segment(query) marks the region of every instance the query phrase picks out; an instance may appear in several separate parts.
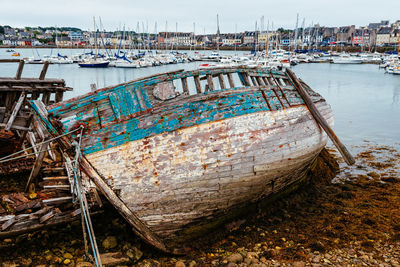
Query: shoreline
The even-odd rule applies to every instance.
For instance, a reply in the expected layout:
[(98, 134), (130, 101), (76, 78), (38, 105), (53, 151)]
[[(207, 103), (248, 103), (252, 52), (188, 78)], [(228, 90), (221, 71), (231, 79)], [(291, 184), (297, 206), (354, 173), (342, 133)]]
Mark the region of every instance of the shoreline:
[[(127, 223), (111, 209), (106, 211), (103, 215), (93, 217), (93, 224), (101, 253), (113, 264), (136, 266), (252, 266), (280, 266), (343, 265), (348, 264), (365, 265), (399, 266), (400, 246), (400, 152), (389, 146), (375, 145), (363, 145), (356, 157), (356, 165), (348, 168), (340, 159), (341, 170), (332, 183), (326, 181), (324, 172), (315, 173), (320, 178), (312, 181), (287, 197), (275, 202), (273, 207), (259, 207), (257, 211), (236, 220), (192, 243), (186, 255), (178, 257), (157, 252), (134, 236)], [(9, 264), (33, 265), (44, 264), (48, 266), (54, 266), (62, 264), (66, 266), (92, 266), (84, 256), (81, 225), (79, 221), (70, 224), (12, 238), (0, 240), (0, 261)], [(336, 156), (336, 151), (329, 149)]]

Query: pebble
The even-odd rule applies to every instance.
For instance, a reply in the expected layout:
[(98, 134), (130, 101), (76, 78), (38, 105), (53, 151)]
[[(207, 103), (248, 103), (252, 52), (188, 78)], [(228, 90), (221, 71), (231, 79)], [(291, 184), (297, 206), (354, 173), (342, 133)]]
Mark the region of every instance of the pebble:
[(175, 263), (175, 267), (186, 267), (185, 263), (181, 261), (178, 261)]
[(110, 249), (114, 248), (118, 245), (117, 240), (115, 236), (108, 236), (103, 240), (102, 244), (105, 249)]
[(243, 256), (239, 253), (235, 253), (233, 254), (232, 254), (226, 258), (228, 262), (237, 263), (239, 263), (243, 261)]

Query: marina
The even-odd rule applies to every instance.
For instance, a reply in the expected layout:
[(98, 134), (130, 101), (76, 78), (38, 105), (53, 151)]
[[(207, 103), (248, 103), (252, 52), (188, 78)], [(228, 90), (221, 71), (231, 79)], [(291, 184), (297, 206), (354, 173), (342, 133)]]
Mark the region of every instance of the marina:
[[(282, 16), (250, 17), (248, 12), (236, 13), (242, 8), (217, 2), (204, 13), (204, 5), (181, 4), (161, 3), (151, 10), (139, 3), (119, 9), (118, 15), (109, 12), (88, 22), (88, 9), (67, 11), (76, 4), (74, 0), (64, 6), (65, 12), (51, 11), (59, 17), (51, 23), (74, 19), (71, 26), (49, 26), (49, 15), (44, 8), (41, 19), (34, 13), (24, 17), (25, 6), (15, 3), (22, 16), (13, 18), (0, 10), (0, 195), (0, 266), (88, 266), (193, 267), (200, 266), (249, 267), (285, 266), (400, 266), (400, 134), (400, 20), (383, 20), (366, 24), (351, 14), (350, 18), (361, 25), (324, 26), (337, 23), (329, 16), (316, 15), (317, 6), (303, 3), (309, 10), (300, 16), (297, 10), (295, 25), (288, 26)], [(158, 22), (167, 14), (176, 14), (173, 32), (167, 16), (162, 28)], [(100, 14), (111, 4), (99, 2), (92, 11)], [(294, 4), (285, 6), (289, 18), (293, 16)], [(20, 26), (24, 23), (41, 25), (40, 19), (47, 21), (41, 26)], [(343, 21), (352, 11), (342, 9)], [(136, 29), (132, 28), (132, 17), (138, 18)], [(222, 21), (219, 7), (221, 3), (224, 7)], [(4, 11), (12, 6), (5, 0)], [(277, 10), (271, 2), (267, 9)], [(266, 7), (265, 3), (258, 3), (257, 8)], [(379, 14), (380, 4), (373, 9)]]

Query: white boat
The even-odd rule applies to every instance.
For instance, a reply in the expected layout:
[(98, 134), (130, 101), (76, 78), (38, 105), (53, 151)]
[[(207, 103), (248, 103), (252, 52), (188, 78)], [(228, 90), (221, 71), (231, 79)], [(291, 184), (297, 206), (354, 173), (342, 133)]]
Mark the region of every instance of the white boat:
[(342, 54), (338, 57), (333, 57), (332, 59), (332, 63), (337, 64), (359, 64), (363, 63), (363, 62), (362, 58), (348, 55), (349, 54)]

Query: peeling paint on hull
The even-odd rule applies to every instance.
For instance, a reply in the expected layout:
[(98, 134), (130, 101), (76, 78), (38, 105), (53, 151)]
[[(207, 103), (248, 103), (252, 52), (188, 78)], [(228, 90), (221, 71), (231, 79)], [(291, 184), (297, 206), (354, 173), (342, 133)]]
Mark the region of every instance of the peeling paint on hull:
[[(219, 211), (248, 202), (252, 202), (281, 190), (303, 176), (308, 166), (326, 144), (327, 136), (318, 127), (304, 105), (292, 108), (271, 112), (259, 112), (195, 126), (146, 138), (87, 155), (88, 159), (107, 180), (114, 190), (120, 192), (120, 198), (158, 235), (167, 239), (174, 239), (176, 233), (182, 230), (186, 225), (210, 216), (213, 217)], [(318, 106), (329, 123), (333, 125), (333, 114), (326, 102), (319, 102)]]

